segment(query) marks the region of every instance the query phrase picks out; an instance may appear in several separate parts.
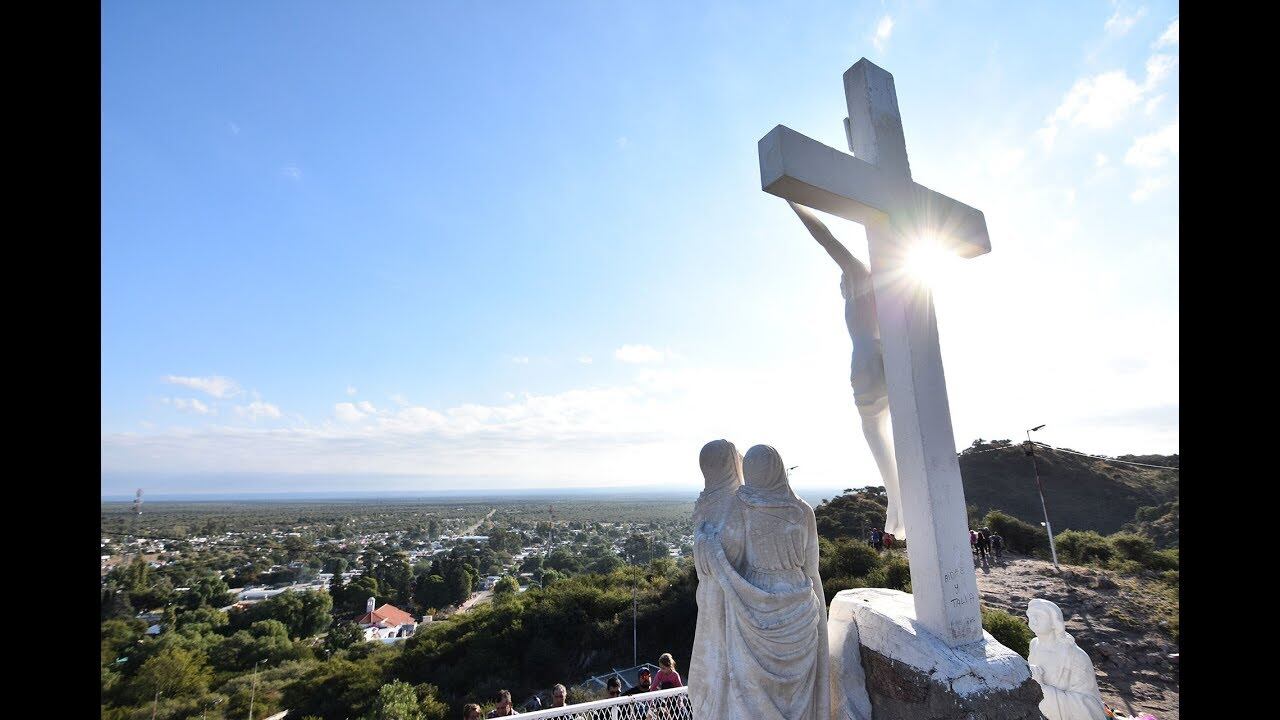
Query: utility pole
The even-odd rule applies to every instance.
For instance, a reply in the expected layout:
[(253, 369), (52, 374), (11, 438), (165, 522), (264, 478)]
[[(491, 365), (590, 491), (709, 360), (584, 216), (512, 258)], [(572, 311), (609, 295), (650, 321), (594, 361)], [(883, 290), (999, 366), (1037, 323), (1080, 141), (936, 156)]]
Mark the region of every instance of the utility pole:
[(1043, 513), (1045, 518), (1044, 524), (1047, 531), (1053, 564), (1056, 570), (1060, 570), (1056, 554), (1056, 549), (1051, 526), (1047, 512), (1043, 490), (1042, 482), (1038, 473), (1038, 467), (1034, 450), (1035, 446), (1030, 437), (1030, 432), (1042, 429), (1046, 425), (1042, 424), (1026, 431), (1027, 437), (1027, 454), (1031, 457)]
[(255, 662), (253, 678), (251, 688), (251, 698), (249, 710), (248, 720), (253, 720), (253, 710), (256, 693), (256, 681), (258, 670), (258, 666), (262, 661), (260, 660)]

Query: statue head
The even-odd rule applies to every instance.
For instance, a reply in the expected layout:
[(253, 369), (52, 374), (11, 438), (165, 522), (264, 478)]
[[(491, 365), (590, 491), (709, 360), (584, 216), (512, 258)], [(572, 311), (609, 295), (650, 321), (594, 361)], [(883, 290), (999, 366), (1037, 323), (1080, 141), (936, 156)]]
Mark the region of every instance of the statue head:
[(1029, 601), (1027, 612), (1028, 624), (1039, 639), (1059, 641), (1058, 640), (1070, 639), (1070, 635), (1066, 632), (1065, 624), (1061, 609), (1053, 602), (1038, 598), (1034, 598)]
[(731, 441), (720, 439), (709, 442), (702, 447), (699, 459), (700, 466), (705, 482), (705, 491), (710, 492), (742, 484), (743, 471), (742, 458)]
[(768, 445), (756, 445), (749, 449), (743, 461), (744, 485), (759, 492), (772, 495), (791, 494), (789, 481), (784, 464), (777, 450)]

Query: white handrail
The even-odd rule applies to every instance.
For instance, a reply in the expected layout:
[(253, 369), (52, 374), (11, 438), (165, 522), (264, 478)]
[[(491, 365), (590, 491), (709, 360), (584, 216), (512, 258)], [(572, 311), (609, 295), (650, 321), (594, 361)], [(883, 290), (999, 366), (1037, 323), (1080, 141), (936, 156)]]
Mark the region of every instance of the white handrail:
[[(687, 686), (640, 693), (633, 695), (575, 704), (525, 713), (518, 715), (524, 720), (548, 720), (578, 717), (590, 718), (595, 717), (608, 717), (598, 711), (614, 707), (644, 703), (663, 698), (671, 698), (687, 694)], [(624, 717), (641, 717), (637, 715), (624, 715)]]

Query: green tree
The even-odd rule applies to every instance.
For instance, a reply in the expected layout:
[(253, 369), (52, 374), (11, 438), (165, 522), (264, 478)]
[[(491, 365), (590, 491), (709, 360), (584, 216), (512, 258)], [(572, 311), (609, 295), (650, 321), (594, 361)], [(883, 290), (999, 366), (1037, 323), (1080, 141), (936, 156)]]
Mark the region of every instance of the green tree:
[(495, 597), (510, 597), (516, 595), (519, 591), (519, 583), (515, 578), (508, 576), (504, 576), (495, 583), (493, 590)]
[(455, 565), (446, 570), (445, 579), (445, 598), (447, 604), (459, 605), (469, 599), (472, 591), (473, 583), (471, 574), (461, 565)]
[(227, 584), (220, 576), (213, 574), (207, 574), (199, 579), (179, 598), (178, 602), (184, 609), (193, 609), (203, 606), (211, 606), (218, 609), (231, 603), (231, 598)]
[(211, 674), (202, 657), (177, 646), (170, 646), (164, 648), (146, 660), (130, 683), (132, 695), (136, 702), (151, 699), (156, 691), (163, 692), (168, 698), (202, 694), (207, 690)]
[(423, 716), (419, 708), (418, 697), (413, 686), (400, 680), (396, 680), (379, 688), (377, 696), (373, 706), (373, 720), (423, 720)]
[(413, 687), (417, 694), (419, 707), (423, 720), (445, 720), (450, 717), (448, 705), (439, 698), (439, 691), (437, 687), (429, 683), (422, 683)]
[(333, 605), (330, 596), (325, 592), (283, 592), (254, 605), (245, 613), (239, 624), (243, 626), (246, 620), (250, 625), (261, 620), (278, 620), (288, 628), (290, 637), (301, 638), (311, 637), (325, 630), (332, 621), (331, 613)]
[(362, 641), (364, 637), (363, 629), (354, 623), (348, 622), (335, 625), (331, 627), (326, 636), (324, 646), (327, 651), (331, 654), (336, 651), (345, 649)]

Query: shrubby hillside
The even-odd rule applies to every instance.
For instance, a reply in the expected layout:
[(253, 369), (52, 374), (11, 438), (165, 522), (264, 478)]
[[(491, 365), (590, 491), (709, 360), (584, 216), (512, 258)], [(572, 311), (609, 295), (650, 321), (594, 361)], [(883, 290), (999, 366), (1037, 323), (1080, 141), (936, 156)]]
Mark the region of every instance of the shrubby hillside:
[[(1070, 529), (1108, 534), (1116, 532), (1128, 523), (1140, 522), (1131, 529), (1151, 536), (1161, 547), (1176, 546), (1179, 472), (1114, 463), (1100, 458), (1086, 457), (1039, 446), (1036, 458), (1048, 508), (1055, 532)], [(969, 515), (979, 517), (995, 509), (1037, 526), (1044, 520), (1031, 460), (1020, 445), (1007, 440), (987, 442), (979, 440), (961, 453), (960, 464), (966, 502), (972, 507)], [(1178, 456), (1125, 455), (1114, 459), (1178, 467)], [(1141, 508), (1153, 508), (1144, 512), (1145, 519), (1137, 516)]]

